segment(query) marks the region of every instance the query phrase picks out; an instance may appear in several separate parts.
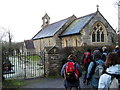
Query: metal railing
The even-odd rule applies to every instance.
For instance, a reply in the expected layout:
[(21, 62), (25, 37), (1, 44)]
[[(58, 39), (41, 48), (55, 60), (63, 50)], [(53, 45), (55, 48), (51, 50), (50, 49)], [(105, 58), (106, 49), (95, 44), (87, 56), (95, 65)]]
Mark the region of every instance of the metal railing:
[(3, 61), (4, 62), (3, 67), (3, 75), (5, 78), (6, 79), (10, 79), (12, 78), (17, 79), (15, 78), (20, 79), (32, 78), (44, 76), (44, 53), (43, 55), (40, 53), (24, 53), (20, 54), (21, 53), (11, 56), (6, 56), (8, 59), (10, 63), (7, 63)]

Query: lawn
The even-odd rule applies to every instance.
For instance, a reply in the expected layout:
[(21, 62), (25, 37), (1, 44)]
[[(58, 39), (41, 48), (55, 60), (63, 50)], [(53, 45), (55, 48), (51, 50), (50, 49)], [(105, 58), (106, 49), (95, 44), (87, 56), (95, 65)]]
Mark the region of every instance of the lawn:
[(12, 79), (8, 80), (4, 80), (2, 83), (2, 88), (17, 88), (25, 84), (24, 80), (17, 80)]
[(28, 55), (30, 56), (25, 56), (25, 59), (35, 61), (40, 61), (41, 57), (42, 56), (34, 55)]

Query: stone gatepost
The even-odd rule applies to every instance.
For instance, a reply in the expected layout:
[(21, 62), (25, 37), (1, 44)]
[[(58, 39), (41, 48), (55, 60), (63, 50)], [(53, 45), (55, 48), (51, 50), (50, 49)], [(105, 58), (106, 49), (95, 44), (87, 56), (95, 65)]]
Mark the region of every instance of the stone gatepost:
[(62, 61), (60, 57), (61, 57), (60, 53), (60, 49), (57, 47), (46, 47), (45, 50), (45, 76), (47, 77), (48, 76), (59, 75), (60, 73), (60, 72), (62, 65)]

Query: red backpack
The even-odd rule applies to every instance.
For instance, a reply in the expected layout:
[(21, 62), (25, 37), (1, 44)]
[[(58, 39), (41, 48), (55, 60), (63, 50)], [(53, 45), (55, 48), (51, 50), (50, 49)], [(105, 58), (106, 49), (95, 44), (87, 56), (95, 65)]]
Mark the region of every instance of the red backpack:
[(77, 80), (79, 75), (78, 68), (76, 67), (76, 63), (72, 62), (70, 62), (70, 61), (66, 63), (65, 72), (65, 79), (70, 82), (73, 82)]
[(90, 57), (91, 53), (90, 52), (86, 52), (84, 53), (85, 57), (83, 60), (84, 65), (85, 64), (89, 64), (91, 61)]

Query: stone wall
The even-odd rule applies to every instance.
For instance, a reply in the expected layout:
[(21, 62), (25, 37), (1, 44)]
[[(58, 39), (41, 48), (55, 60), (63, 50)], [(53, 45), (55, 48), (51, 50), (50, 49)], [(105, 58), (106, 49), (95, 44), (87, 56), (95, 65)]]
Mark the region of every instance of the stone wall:
[(45, 50), (45, 76), (47, 77), (48, 76), (59, 75), (60, 73), (60, 72), (62, 65), (62, 60), (59, 58), (61, 57), (60, 53), (60, 49), (56, 47), (46, 47)]

